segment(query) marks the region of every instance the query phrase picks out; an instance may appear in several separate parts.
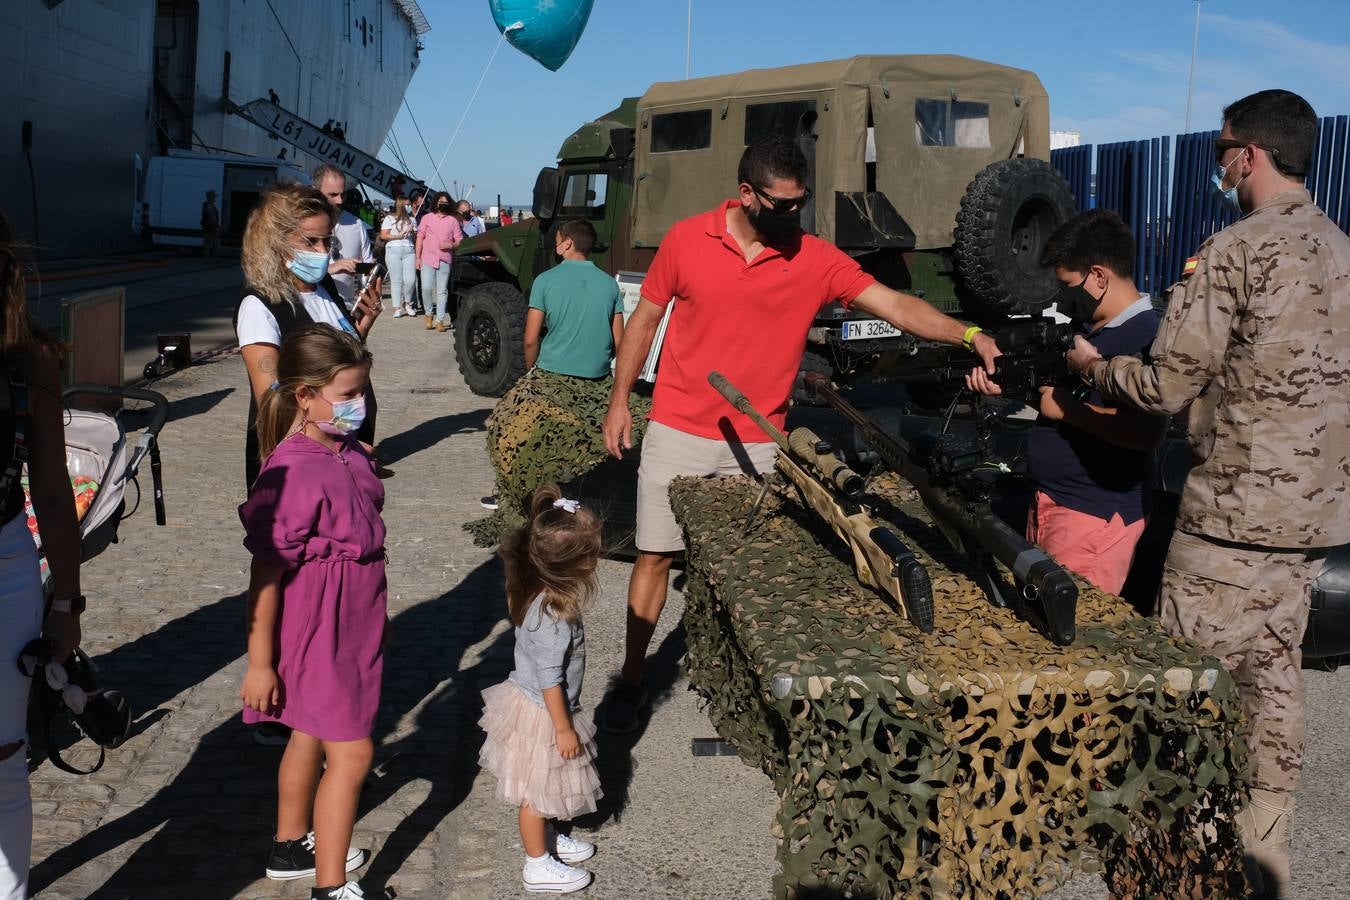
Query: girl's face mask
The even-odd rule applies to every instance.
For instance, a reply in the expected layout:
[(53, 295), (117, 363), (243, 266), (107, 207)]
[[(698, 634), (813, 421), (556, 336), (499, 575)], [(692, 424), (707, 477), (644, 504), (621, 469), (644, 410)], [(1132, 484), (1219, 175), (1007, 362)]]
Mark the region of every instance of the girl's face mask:
[(324, 433), (337, 437), (350, 435), (360, 429), (366, 417), (365, 399), (363, 395), (351, 399), (330, 403), (332, 410), (332, 417), (326, 421), (310, 420)]

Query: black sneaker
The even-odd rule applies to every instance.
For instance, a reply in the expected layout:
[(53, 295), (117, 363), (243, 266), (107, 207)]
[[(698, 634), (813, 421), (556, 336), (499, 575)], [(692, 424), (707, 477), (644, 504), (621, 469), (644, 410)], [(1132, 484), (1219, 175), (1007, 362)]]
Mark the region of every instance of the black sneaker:
[(498, 498), (494, 495), (489, 495), (480, 498), (480, 506), (485, 509), (494, 511), (500, 508)]
[(601, 729), (613, 734), (628, 734), (637, 730), (640, 724), (640, 712), (649, 704), (649, 697), (644, 685), (632, 686), (621, 680), (611, 692), (605, 704), (605, 713), (600, 724)]
[[(310, 832), (302, 838), (284, 841), (274, 840), (265, 873), (267, 878), (274, 880), (291, 880), (315, 875), (314, 833)], [(344, 870), (349, 872), (363, 865), (367, 861), (368, 851), (349, 846)]]

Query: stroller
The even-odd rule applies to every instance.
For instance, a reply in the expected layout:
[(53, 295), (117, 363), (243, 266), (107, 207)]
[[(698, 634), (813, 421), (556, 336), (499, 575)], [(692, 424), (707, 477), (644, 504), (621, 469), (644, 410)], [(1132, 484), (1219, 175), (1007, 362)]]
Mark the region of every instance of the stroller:
[[(136, 479), (143, 461), (149, 458), (156, 524), (166, 525), (158, 436), (167, 421), (168, 403), (164, 395), (145, 389), (81, 383), (69, 386), (62, 393), (69, 412), (65, 427), (67, 467), (74, 492), (79, 523), (82, 562), (94, 558), (115, 541), (126, 507), (126, 487), (131, 483), (137, 484), (137, 507), (140, 501), (140, 486)], [(29, 706), (30, 734), (43, 733), (47, 758), (60, 769), (76, 774), (88, 774), (103, 766), (104, 750), (118, 746), (128, 735), (131, 719), (130, 704), (117, 692), (98, 689), (96, 682), (97, 669), (88, 656), (78, 649), (63, 666), (51, 661), (51, 642), (41, 639), (29, 643), (20, 665), (37, 675)], [(121, 415), (71, 406), (71, 399), (83, 395), (143, 401), (151, 405), (150, 422), (130, 448)], [(51, 731), (54, 721), (69, 718), (100, 747), (98, 761), (91, 770), (80, 770), (64, 761)], [(54, 588), (45, 556), (41, 559), (43, 587), (49, 610)], [(41, 552), (41, 539), (31, 504), (25, 496), (29, 528)]]

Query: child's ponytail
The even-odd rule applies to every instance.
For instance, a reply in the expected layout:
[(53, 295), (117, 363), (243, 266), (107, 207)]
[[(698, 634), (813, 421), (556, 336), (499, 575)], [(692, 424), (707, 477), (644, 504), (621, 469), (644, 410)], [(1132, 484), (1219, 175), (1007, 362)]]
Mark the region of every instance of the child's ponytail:
[(556, 617), (574, 624), (579, 621), (582, 608), (595, 591), (595, 571), (602, 543), (602, 526), (598, 517), (586, 509), (559, 503), (563, 494), (556, 484), (547, 484), (538, 489), (530, 499), (527, 525), (505, 534), (497, 550), (505, 565), (509, 615), (514, 625), (521, 625), (533, 600), (542, 592), (546, 594), (545, 609)]
[(318, 391), (333, 380), (342, 369), (371, 365), (373, 357), (363, 344), (353, 336), (326, 324), (314, 324), (295, 329), (285, 340), (280, 349), (277, 367), (277, 382), (264, 396), (259, 406), (256, 427), (259, 440), (260, 459), (265, 460), (295, 427), (300, 412), (296, 395), (298, 391), (307, 388)]

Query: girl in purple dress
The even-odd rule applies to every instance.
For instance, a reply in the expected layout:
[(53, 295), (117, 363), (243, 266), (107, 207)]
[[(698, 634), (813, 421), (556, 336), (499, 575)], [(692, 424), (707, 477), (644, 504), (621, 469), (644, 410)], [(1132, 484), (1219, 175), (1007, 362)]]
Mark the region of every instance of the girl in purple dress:
[(563, 499), (556, 485), (547, 485), (533, 495), (529, 524), (505, 536), (498, 551), (505, 564), (508, 611), (515, 628), (514, 668), (507, 681), (483, 691), (484, 711), (479, 724), (487, 732), (479, 764), (496, 775), (498, 798), (519, 808), (519, 831), (526, 856), (522, 878), (526, 891), (564, 893), (585, 889), (593, 879), (588, 871), (569, 864), (586, 860), (596, 852), (593, 844), (555, 831), (551, 820), (567, 820), (595, 809), (602, 792), (595, 767), (594, 725), (579, 705), (585, 658), (581, 609), (595, 592), (595, 572), (601, 545), (601, 522), (576, 501)]
[(360, 790), (373, 758), (372, 729), (379, 701), (386, 622), (385, 529), (381, 516), (384, 492), (370, 456), (352, 436), (362, 423), (371, 355), (357, 339), (325, 324), (298, 328), (285, 339), (279, 354), (276, 385), (263, 397), (257, 425), (263, 465), (250, 498), (239, 509), (253, 558), (249, 596), (248, 668), (241, 691), (245, 723), (281, 722), (293, 729), (279, 768), (277, 829), (265, 874), (276, 880), (317, 876), (311, 899), (354, 900), (363, 896), (356, 881), (346, 881), (346, 873), (364, 864), (366, 852), (350, 848)]

